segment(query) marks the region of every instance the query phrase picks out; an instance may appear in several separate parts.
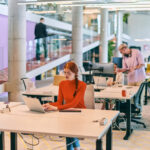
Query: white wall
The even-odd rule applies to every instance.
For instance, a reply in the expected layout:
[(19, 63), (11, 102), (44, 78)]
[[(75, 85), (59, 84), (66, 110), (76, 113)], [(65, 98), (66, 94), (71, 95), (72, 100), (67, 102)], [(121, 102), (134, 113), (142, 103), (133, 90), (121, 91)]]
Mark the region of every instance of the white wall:
[(131, 38), (130, 42), (129, 40), (129, 45), (141, 46), (142, 50), (142, 52), (145, 58), (147, 58), (150, 54), (150, 42), (135, 42), (134, 39), (150, 39), (150, 15), (146, 14), (132, 14), (134, 13), (130, 14), (128, 22), (129, 35)]

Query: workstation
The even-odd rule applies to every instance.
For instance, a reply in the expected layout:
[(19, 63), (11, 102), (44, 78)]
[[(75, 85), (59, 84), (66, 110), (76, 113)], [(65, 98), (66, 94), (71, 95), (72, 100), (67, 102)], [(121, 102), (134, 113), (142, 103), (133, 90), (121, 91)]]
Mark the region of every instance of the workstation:
[(131, 1), (121, 0), (86, 0), (82, 1), (74, 0), (66, 0), (62, 2), (58, 0), (51, 1), (34, 0), (36, 1), (24, 0), (0, 0), (0, 18), (1, 22), (0, 37), (0, 150), (25, 150), (29, 149), (34, 150), (99, 150), (127, 150), (131, 149), (136, 150), (149, 150), (150, 145), (149, 140), (150, 122), (149, 117), (150, 69), (149, 60), (150, 62), (149, 29), (149, 10), (150, 2), (146, 0), (135, 0)]

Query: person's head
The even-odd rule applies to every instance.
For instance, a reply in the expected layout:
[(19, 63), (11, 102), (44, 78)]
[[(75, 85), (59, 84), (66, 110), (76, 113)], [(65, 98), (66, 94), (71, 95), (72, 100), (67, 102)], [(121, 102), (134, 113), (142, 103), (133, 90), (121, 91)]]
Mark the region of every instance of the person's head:
[(67, 80), (73, 80), (77, 78), (78, 78), (78, 69), (77, 65), (73, 62), (69, 62), (65, 64), (64, 69), (64, 73)]
[(64, 69), (64, 73), (67, 80), (74, 80), (75, 78), (75, 83), (76, 87), (75, 91), (73, 95), (75, 98), (76, 92), (77, 94), (78, 82), (78, 69), (77, 65), (73, 62), (69, 62), (65, 64)]
[(121, 44), (118, 49), (119, 49), (120, 53), (125, 56), (128, 57), (130, 56), (128, 55), (132, 52), (131, 51), (126, 44)]
[(44, 18), (40, 18), (40, 22), (43, 23), (44, 23), (45, 19), (44, 21)]

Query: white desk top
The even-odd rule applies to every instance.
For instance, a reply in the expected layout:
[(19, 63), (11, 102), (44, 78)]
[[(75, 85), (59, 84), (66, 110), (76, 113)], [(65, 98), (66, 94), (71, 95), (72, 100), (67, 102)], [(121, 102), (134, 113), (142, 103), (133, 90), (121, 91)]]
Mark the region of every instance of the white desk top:
[(56, 86), (52, 84), (48, 85), (50, 86), (46, 86), (41, 88), (35, 88), (29, 91), (26, 91), (21, 94), (24, 94), (37, 95), (52, 96), (57, 96), (58, 94), (59, 86)]
[[(94, 97), (97, 98), (113, 99), (123, 100), (130, 99), (137, 93), (139, 87), (137, 86), (124, 86), (122, 87), (108, 87), (103, 90), (99, 92), (94, 92)], [(122, 89), (125, 88), (126, 90), (126, 97), (123, 97), (122, 94)]]
[(147, 73), (146, 75), (146, 79), (149, 79), (150, 77), (150, 73)]
[[(46, 134), (72, 137), (91, 138), (101, 138), (107, 131), (111, 124), (113, 120), (117, 117), (119, 113), (118, 111), (100, 110), (96, 110), (82, 109), (82, 112), (74, 113), (76, 112), (55, 112), (41, 113), (33, 112), (29, 111), (27, 107), (24, 105), (19, 105), (21, 106), (14, 107), (11, 111), (11, 113), (8, 113), (0, 114), (0, 131), (18, 132), (31, 133), (39, 133)], [(97, 123), (93, 122), (95, 120), (99, 120), (103, 117), (105, 117), (108, 119), (108, 123), (104, 126), (100, 126), (98, 121)]]
[(106, 86), (99, 86), (95, 84), (92, 85), (94, 85), (94, 89), (104, 90), (104, 89), (108, 87)]
[(12, 102), (8, 103), (0, 102), (0, 110), (7, 107), (5, 106), (8, 104), (10, 108), (17, 107), (15, 106), (21, 105), (25, 102)]
[[(46, 86), (41, 88), (35, 88), (29, 91), (26, 91), (21, 94), (24, 94), (34, 95), (45, 96), (58, 96), (59, 86), (56, 86), (52, 84), (48, 85), (50, 86)], [(102, 90), (106, 88), (105, 86), (98, 86), (94, 85), (95, 90), (96, 89), (98, 89)]]

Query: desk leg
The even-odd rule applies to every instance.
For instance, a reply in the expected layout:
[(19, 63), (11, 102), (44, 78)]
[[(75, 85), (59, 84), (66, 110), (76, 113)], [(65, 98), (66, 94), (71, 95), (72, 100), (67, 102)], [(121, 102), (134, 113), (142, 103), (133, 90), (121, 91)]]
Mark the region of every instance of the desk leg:
[(5, 150), (5, 143), (4, 136), (4, 132), (0, 132), (0, 150)]
[(57, 96), (54, 96), (54, 102), (57, 102)]
[(144, 105), (147, 105), (147, 92), (148, 88), (147, 90), (148, 84), (147, 82), (145, 85), (145, 98)]
[(97, 139), (96, 142), (96, 150), (103, 150), (102, 147), (102, 140), (101, 139)]
[(111, 125), (106, 135), (106, 150), (112, 150), (112, 127)]
[[(120, 101), (116, 101), (116, 110), (120, 111)], [(116, 121), (117, 129), (119, 126), (119, 117), (117, 117)]]
[(109, 110), (109, 101), (107, 99), (105, 102), (105, 106), (106, 110)]
[(11, 133), (10, 137), (11, 139), (11, 150), (17, 150), (17, 133)]
[(124, 140), (128, 140), (128, 139), (132, 133), (133, 129), (131, 129), (131, 100), (127, 100), (127, 110), (126, 115), (127, 119), (126, 124), (126, 134), (124, 138)]

